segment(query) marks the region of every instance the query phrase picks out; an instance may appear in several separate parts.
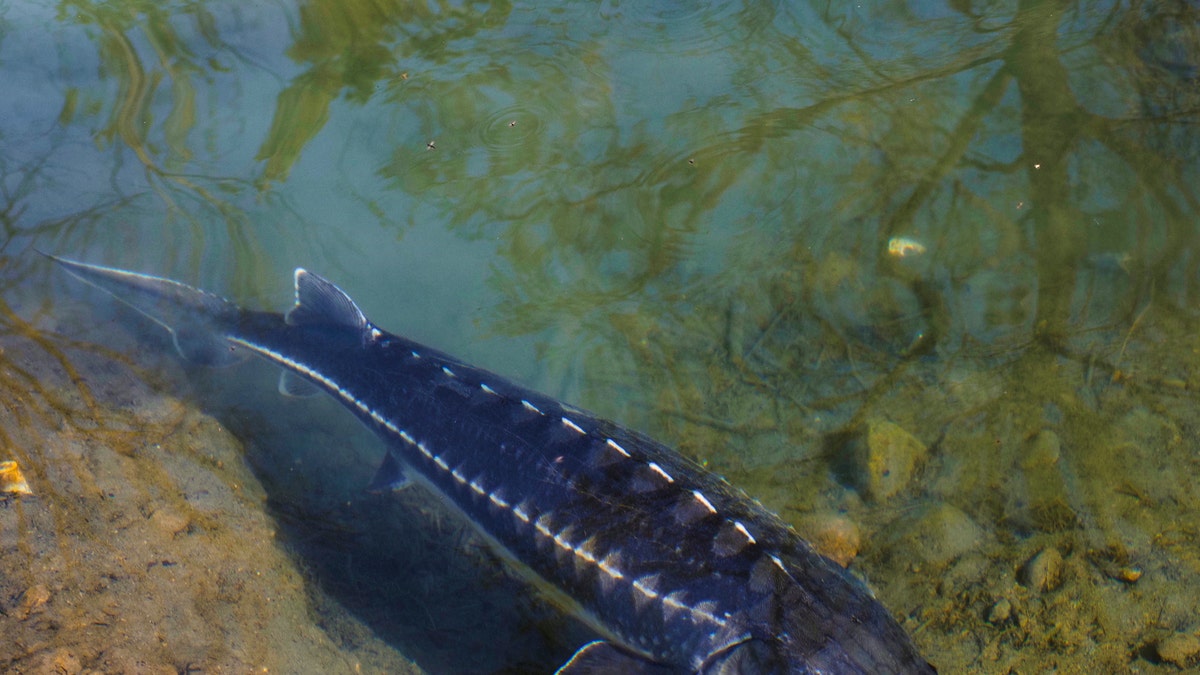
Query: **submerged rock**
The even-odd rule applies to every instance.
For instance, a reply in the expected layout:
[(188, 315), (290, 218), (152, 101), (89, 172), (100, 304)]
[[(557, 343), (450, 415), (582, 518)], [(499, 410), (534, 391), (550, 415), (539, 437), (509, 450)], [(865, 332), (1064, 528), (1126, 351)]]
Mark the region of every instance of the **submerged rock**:
[(1190, 633), (1178, 632), (1160, 641), (1156, 646), (1155, 650), (1160, 660), (1182, 668), (1190, 668), (1200, 663), (1200, 636)]
[(845, 567), (849, 565), (857, 555), (861, 547), (861, 534), (857, 525), (846, 517), (834, 514), (813, 514), (802, 519), (797, 525), (797, 530), (818, 552)]
[(984, 538), (983, 531), (965, 512), (948, 503), (939, 503), (925, 507), (904, 518), (893, 527), (886, 546), (893, 557), (901, 556), (920, 563), (941, 566), (978, 547)]
[(1053, 546), (1041, 550), (1026, 562), (1018, 572), (1018, 580), (1022, 585), (1040, 592), (1052, 590), (1060, 586), (1064, 564), (1063, 556)]
[(860, 433), (851, 438), (848, 446), (849, 476), (851, 483), (868, 499), (880, 501), (886, 500), (904, 490), (910, 483), (917, 468), (928, 457), (928, 448), (917, 438), (897, 424), (884, 420), (871, 420), (866, 423)]
[(987, 614), (987, 621), (994, 625), (1000, 625), (1006, 622), (1012, 617), (1013, 611), (1013, 607), (1010, 601), (1006, 598), (1000, 598), (989, 610)]
[(19, 620), (25, 620), (31, 615), (41, 611), (45, 605), (50, 601), (51, 594), (48, 588), (42, 584), (38, 584), (27, 589), (22, 593), (18, 604), (15, 611), (15, 617)]

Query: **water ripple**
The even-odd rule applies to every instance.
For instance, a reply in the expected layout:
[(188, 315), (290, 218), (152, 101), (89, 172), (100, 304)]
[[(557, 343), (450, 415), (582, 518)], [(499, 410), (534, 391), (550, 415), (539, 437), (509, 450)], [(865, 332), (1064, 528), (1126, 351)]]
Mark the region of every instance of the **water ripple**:
[(719, 51), (742, 43), (772, 21), (776, 10), (774, 4), (769, 2), (715, 3), (696, 2), (692, 0), (607, 0), (600, 6), (600, 16), (613, 23), (609, 34), (624, 45), (636, 50), (657, 53), (683, 53), (694, 55)]
[(506, 151), (518, 148), (536, 139), (544, 129), (547, 112), (535, 105), (527, 104), (514, 104), (493, 111), (474, 127), (475, 134), (484, 147), (494, 151)]

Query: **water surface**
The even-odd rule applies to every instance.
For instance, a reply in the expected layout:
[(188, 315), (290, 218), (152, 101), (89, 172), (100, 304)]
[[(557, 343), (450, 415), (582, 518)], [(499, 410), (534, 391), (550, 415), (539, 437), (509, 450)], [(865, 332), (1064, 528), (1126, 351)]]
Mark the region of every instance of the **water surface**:
[[(151, 327), (53, 271), (32, 249), (170, 276), (262, 309), (290, 304), (292, 267), (321, 272), (353, 295), (378, 324), (635, 427), (677, 447), (815, 536), (814, 521), (859, 530), (853, 565), (943, 671), (1174, 671), (1200, 657), (1178, 648), (1199, 630), (1200, 9), (1193, 2), (677, 3), (650, 0), (545, 5), (512, 2), (17, 2), (0, 6), (0, 382), (7, 400), (0, 460), (18, 459), (35, 494), (0, 505), (1, 619), (24, 632), (21, 648), (0, 645), (8, 669), (73, 657), (85, 668), (150, 654), (166, 668), (396, 667), (409, 658), (431, 673), (554, 668), (582, 635), (499, 567), (478, 542), (417, 495), (383, 501), (362, 495), (379, 448), (329, 402), (278, 401), (272, 372), (257, 365), (219, 372), (181, 371)], [(170, 604), (150, 574), (179, 574), (194, 608), (131, 654), (113, 656), (115, 626)], [(910, 436), (920, 443), (913, 471), (889, 477), (885, 493), (855, 453), (866, 428)], [(271, 588), (290, 589), (286, 624), (265, 630), (270, 604), (229, 613), (260, 586), (228, 549), (261, 544)], [(107, 583), (108, 602), (69, 613), (65, 600)], [(192, 574), (180, 546), (223, 575)]]

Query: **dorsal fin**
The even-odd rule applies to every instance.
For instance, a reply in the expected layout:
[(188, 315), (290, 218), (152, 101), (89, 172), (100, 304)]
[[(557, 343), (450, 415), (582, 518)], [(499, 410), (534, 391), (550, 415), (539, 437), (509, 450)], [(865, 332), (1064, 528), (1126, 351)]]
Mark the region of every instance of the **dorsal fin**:
[(370, 329), (370, 324), (363, 313), (349, 296), (335, 285), (327, 280), (302, 268), (297, 268), (294, 273), (296, 302), (285, 318), (287, 324), (295, 326), (306, 325), (334, 325), (350, 327), (365, 333)]

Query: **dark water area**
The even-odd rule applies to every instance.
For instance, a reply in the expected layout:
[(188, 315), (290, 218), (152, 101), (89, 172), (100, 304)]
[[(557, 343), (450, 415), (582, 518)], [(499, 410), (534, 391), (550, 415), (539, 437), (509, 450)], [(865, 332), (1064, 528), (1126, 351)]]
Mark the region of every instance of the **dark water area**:
[(588, 634), (512, 571), (449, 511), (417, 490), (381, 496), (364, 492), (383, 449), (331, 401), (280, 398), (267, 364), (207, 370), (182, 366), (155, 325), (66, 278), (34, 250), (179, 279), (258, 309), (286, 310), (295, 266), (317, 271), (350, 293), (375, 323), (654, 436), (756, 497), (866, 581), (942, 672), (1177, 672), (1200, 665), (1200, 192), (1200, 6), (1193, 2), (674, 3), (338, 2), (9, 2), (0, 7), (0, 463), (0, 523), (0, 669), (10, 672), (551, 672)]

